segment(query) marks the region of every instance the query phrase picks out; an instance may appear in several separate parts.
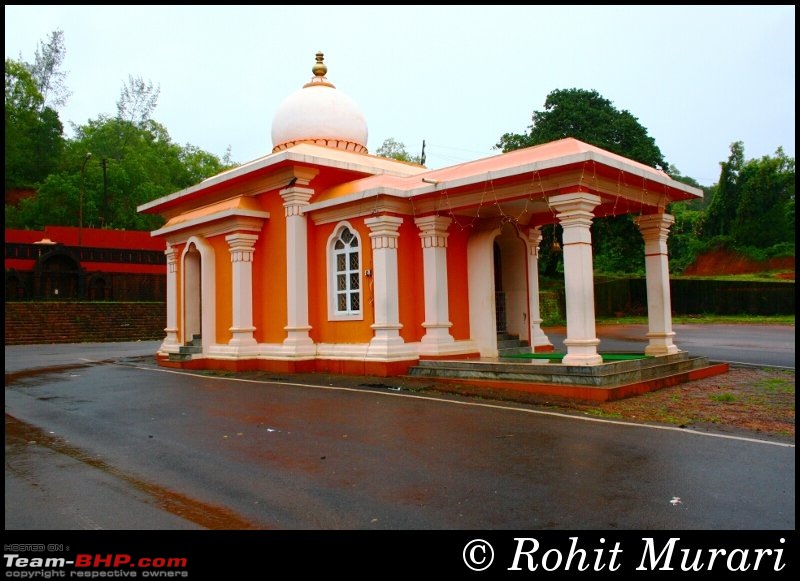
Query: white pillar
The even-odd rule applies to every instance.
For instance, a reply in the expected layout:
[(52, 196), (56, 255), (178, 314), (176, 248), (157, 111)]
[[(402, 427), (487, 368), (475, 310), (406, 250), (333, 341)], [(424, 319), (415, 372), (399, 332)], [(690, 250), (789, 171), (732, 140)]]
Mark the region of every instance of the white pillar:
[(532, 351), (536, 352), (538, 346), (540, 351), (551, 350), (553, 346), (541, 327), (540, 297), (538, 267), (539, 246), (542, 239), (541, 227), (537, 226), (529, 229), (528, 234), (528, 272), (529, 314), (530, 336)]
[(372, 353), (389, 356), (393, 347), (402, 346), (404, 342), (398, 331), (403, 327), (399, 321), (399, 295), (397, 250), (398, 246), (399, 228), (402, 223), (402, 218), (390, 216), (382, 216), (365, 219), (365, 225), (369, 226), (373, 260), (374, 300), (374, 323), (371, 327), (375, 333), (370, 343), (370, 350), (378, 349)]
[(449, 319), (447, 264), (447, 229), (453, 219), (443, 216), (428, 216), (415, 219), (415, 223), (420, 230), (419, 234), (423, 250), (425, 320), (422, 325), (427, 330), (421, 340), (420, 354), (429, 355), (443, 355), (443, 347), (452, 346), (455, 342), (449, 331), (452, 324)]
[(253, 324), (253, 284), (252, 269), (254, 245), (259, 236), (251, 234), (236, 233), (226, 236), (226, 241), (228, 242), (232, 265), (232, 325), (229, 329), (233, 335), (228, 345), (239, 346), (255, 345), (257, 343), (253, 335), (255, 328)]
[(634, 219), (645, 241), (645, 258), (648, 313), (648, 334), (649, 344), (645, 349), (645, 354), (654, 356), (674, 354), (680, 350), (673, 343), (674, 332), (672, 331), (671, 304), (667, 240), (670, 226), (674, 223), (674, 217), (668, 214), (644, 215)]
[(165, 327), (166, 336), (160, 348), (161, 351), (170, 352), (178, 352), (180, 346), (180, 342), (178, 336), (178, 325), (177, 294), (178, 290), (177, 283), (177, 274), (178, 254), (172, 245), (168, 243), (165, 251), (167, 271), (166, 278), (166, 329)]
[(600, 202), (600, 198), (595, 195), (582, 193), (561, 194), (550, 198), (549, 203), (558, 212), (557, 216), (563, 229), (563, 253), (565, 285), (567, 328), (567, 337), (564, 342), (568, 352), (561, 362), (566, 365), (596, 365), (602, 363), (602, 357), (596, 352), (599, 341), (596, 336), (593, 281), (593, 267), (591, 233), (590, 229), (593, 217), (593, 210)]
[(302, 213), (303, 207), (307, 205), (314, 192), (313, 189), (295, 186), (281, 190), (280, 194), (284, 201), (286, 223), (287, 281), (287, 324), (284, 328), (287, 332), (287, 337), (284, 341), (284, 347), (287, 353), (298, 355), (313, 355), (315, 351), (313, 342), (309, 335), (310, 327), (308, 317), (308, 306), (307, 219)]

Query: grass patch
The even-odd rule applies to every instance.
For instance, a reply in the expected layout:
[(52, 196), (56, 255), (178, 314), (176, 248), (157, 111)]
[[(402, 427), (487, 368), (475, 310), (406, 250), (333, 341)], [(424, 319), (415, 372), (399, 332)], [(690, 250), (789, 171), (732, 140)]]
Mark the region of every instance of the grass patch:
[(721, 402), (734, 402), (737, 398), (732, 393), (727, 392), (719, 394), (713, 394), (709, 396), (712, 401)]
[[(732, 315), (699, 314), (695, 315), (676, 315), (672, 317), (672, 324), (728, 324), (795, 325), (795, 315), (772, 315), (768, 316), (746, 315)], [(631, 324), (639, 324), (646, 325), (648, 321), (646, 316), (625, 316), (621, 317), (599, 317), (595, 320), (597, 324), (611, 325), (618, 324), (626, 325)]]
[(586, 411), (584, 413), (589, 416), (605, 418), (612, 419), (622, 419), (623, 417), (622, 413), (606, 411), (602, 409), (597, 408), (593, 408)]
[(795, 392), (795, 387), (793, 378), (791, 379), (779, 377), (768, 378), (762, 379), (756, 382), (755, 387), (762, 390), (773, 393), (794, 394)]

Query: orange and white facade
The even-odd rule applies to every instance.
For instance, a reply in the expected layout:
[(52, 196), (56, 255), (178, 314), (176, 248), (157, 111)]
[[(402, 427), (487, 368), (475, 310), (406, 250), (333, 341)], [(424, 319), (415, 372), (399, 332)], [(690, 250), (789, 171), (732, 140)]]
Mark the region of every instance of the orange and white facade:
[[(311, 82), (287, 98), (272, 121), (273, 153), (139, 207), (139, 211), (164, 215), (166, 224), (152, 234), (167, 242), (167, 328), (158, 356), (164, 365), (214, 369), (282, 371), (319, 371), (387, 376), (404, 373), (421, 359), (489, 357), (497, 356), (497, 293), (503, 291), (505, 331), (530, 342), (534, 350), (553, 349), (541, 326), (538, 285), (538, 253), (542, 225), (557, 223), (563, 227), (567, 328), (565, 365), (600, 365), (595, 329), (591, 223), (599, 217), (633, 212), (645, 243), (649, 322), (647, 355), (676, 354), (671, 319), (667, 241), (673, 218), (664, 212), (670, 202), (702, 196), (702, 191), (670, 179), (665, 173), (571, 138), (437, 170), (367, 154), (367, 125), (357, 106), (329, 82), (319, 53)], [(192, 357), (177, 357), (193, 342)]]

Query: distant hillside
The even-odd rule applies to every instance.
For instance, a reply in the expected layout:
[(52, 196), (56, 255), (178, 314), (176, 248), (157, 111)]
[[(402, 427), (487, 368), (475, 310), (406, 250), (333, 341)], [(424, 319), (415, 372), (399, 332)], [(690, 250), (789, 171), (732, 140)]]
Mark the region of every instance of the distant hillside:
[(762, 261), (757, 261), (743, 255), (737, 254), (728, 250), (720, 249), (702, 255), (691, 265), (684, 270), (683, 275), (692, 276), (708, 276), (762, 273), (770, 272), (776, 278), (791, 280), (795, 280), (795, 257), (777, 257)]

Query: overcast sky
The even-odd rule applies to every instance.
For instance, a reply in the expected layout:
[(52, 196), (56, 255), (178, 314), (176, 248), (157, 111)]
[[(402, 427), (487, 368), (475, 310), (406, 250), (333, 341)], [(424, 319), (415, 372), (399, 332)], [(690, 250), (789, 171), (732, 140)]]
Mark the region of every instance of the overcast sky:
[(311, 79), (315, 52), (324, 51), (329, 80), (361, 106), (369, 128), (368, 148), (372, 153), (389, 137), (401, 142), (415, 155), (426, 139), (427, 167), (439, 168), (500, 153), (493, 147), (505, 132), (524, 133), (551, 90), (575, 88), (596, 90), (619, 110), (629, 110), (649, 132), (669, 163), (706, 186), (719, 180), (719, 162), (727, 159), (731, 142), (743, 141), (747, 159), (773, 154), (780, 145), (789, 156), (795, 156), (795, 6), (658, 6), (654, 7), (512, 6), (445, 7), (441, 6), (5, 6), (5, 57), (33, 63), (36, 48), (56, 30), (64, 31), (66, 84), (73, 94), (59, 113), (70, 137), (72, 124), (81, 125), (103, 114), (114, 115), (121, 90), (131, 75), (161, 87), (154, 119), (164, 125), (175, 143), (192, 145), (222, 157), (229, 146), (233, 160), (242, 163), (271, 153), (271, 122), (280, 101)]

